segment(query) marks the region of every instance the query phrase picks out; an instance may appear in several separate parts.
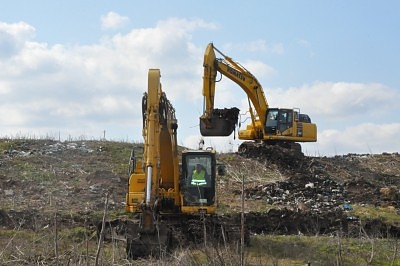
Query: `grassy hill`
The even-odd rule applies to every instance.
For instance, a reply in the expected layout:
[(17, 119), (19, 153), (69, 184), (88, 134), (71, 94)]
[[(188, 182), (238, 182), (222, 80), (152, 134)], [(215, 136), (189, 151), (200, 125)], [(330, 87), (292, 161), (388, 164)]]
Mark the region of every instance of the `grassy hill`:
[[(244, 181), (245, 209), (248, 225), (253, 231), (251, 245), (245, 249), (246, 265), (302, 265), (310, 261), (312, 265), (365, 264), (400, 263), (398, 252), (399, 221), (398, 206), (400, 182), (400, 154), (353, 154), (331, 157), (305, 157), (284, 153), (270, 153), (259, 150), (243, 156), (234, 153), (218, 154), (218, 161), (226, 165), (227, 175), (218, 177), (217, 183), (219, 214), (237, 213), (241, 211), (242, 181)], [(93, 265), (98, 247), (95, 226), (102, 218), (105, 205), (105, 194), (109, 195), (108, 218), (125, 217), (124, 204), (128, 181), (129, 161), (132, 149), (141, 154), (142, 144), (105, 141), (77, 141), (61, 142), (50, 140), (1, 139), (0, 147), (0, 265), (7, 265), (88, 265)], [(159, 261), (134, 262), (137, 264), (178, 265), (237, 265), (239, 254), (235, 248), (221, 247), (203, 247), (195, 249), (180, 249), (170, 258)], [(125, 244), (122, 240), (104, 244), (100, 253), (100, 265), (128, 265), (132, 263), (125, 259)]]

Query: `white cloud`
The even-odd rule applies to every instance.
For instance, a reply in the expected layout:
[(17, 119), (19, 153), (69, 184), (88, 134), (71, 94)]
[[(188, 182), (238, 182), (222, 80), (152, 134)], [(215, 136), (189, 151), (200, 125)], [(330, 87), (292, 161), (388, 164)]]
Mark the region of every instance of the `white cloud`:
[[(32, 130), (41, 134), (45, 131), (57, 132), (61, 129), (70, 132), (84, 131), (86, 135), (96, 135), (107, 126), (113, 128), (114, 134), (128, 135), (136, 139), (141, 139), (141, 130), (132, 130), (138, 126), (131, 121), (141, 120), (141, 100), (143, 93), (147, 88), (147, 69), (152, 68), (161, 68), (163, 87), (170, 99), (183, 99), (189, 103), (201, 99), (201, 94), (192, 92), (201, 88), (202, 55), (203, 49), (195, 46), (191, 41), (191, 33), (200, 28), (214, 29), (215, 25), (199, 20), (171, 19), (159, 23), (154, 28), (132, 29), (129, 33), (105, 37), (97, 44), (81, 46), (66, 46), (59, 44), (53, 46), (33, 41), (27, 31), (34, 29), (27, 24), (1, 24), (0, 36), (7, 34), (11, 46), (18, 47), (11, 56), (7, 53), (8, 59), (0, 61), (1, 73), (1, 82), (0, 86), (2, 114), (9, 113), (9, 116), (2, 116), (0, 126), (2, 134), (14, 135), (11, 133)], [(125, 133), (117, 132), (117, 128)]]
[(397, 107), (397, 103), (400, 98), (400, 94), (396, 91), (381, 84), (373, 83), (366, 84), (360, 83), (353, 83), (339, 82), (335, 83), (329, 82), (315, 82), (314, 84), (308, 85), (304, 85), (300, 87), (294, 87), (287, 89), (270, 89), (269, 93), (270, 97), (270, 106), (297, 107), (325, 118), (331, 118), (348, 120), (361, 116), (371, 116), (375, 119), (379, 116), (381, 120), (382, 113), (392, 110)]
[(122, 16), (117, 13), (110, 11), (112, 12), (109, 12), (105, 15), (101, 17), (101, 22), (102, 28), (107, 30), (110, 29), (118, 29), (128, 24), (129, 22), (129, 18), (125, 16)]
[(11, 92), (11, 88), (9, 82), (4, 81), (0, 81), (0, 95), (5, 94), (7, 94)]
[(35, 28), (24, 22), (21, 22), (9, 24), (0, 21), (0, 58), (4, 59), (11, 57), (16, 54), (17, 54), (19, 50), (23, 47), (25, 43), (31, 40), (35, 35)]
[(277, 75), (277, 71), (272, 67), (266, 64), (261, 61), (251, 60), (247, 61), (242, 65), (246, 66), (246, 69), (251, 70), (250, 72), (256, 77), (263, 77), (264, 79), (273, 77)]
[(29, 116), (29, 114), (26, 114), (17, 104), (17, 106), (9, 104), (3, 104), (0, 108), (0, 113), (2, 114), (0, 117), (0, 124), (2, 125), (6, 125), (9, 127), (17, 127), (24, 124), (28, 122)]
[(32, 26), (24, 22), (13, 23), (9, 24), (8, 23), (0, 22), (1, 41), (3, 41), (7, 39), (8, 38), (12, 39), (14, 44), (19, 44), (32, 39), (35, 35), (35, 28)]
[[(0, 51), (0, 80), (0, 131), (3, 135), (57, 135), (61, 132), (62, 137), (85, 135), (89, 137), (101, 136), (105, 129), (109, 138), (141, 140), (141, 101), (143, 93), (147, 88), (147, 72), (149, 68), (160, 68), (163, 88), (176, 110), (179, 121), (178, 138), (186, 146), (196, 148), (199, 140), (198, 119), (202, 111), (202, 64), (204, 47), (198, 47), (192, 40), (192, 35), (199, 30), (213, 31), (219, 28), (214, 24), (198, 19), (181, 19), (173, 18), (158, 22), (154, 27), (134, 29), (127, 33), (105, 36), (96, 44), (80, 46), (50, 45), (34, 41), (35, 28), (25, 23), (0, 24), (0, 46), (7, 49)], [(391, 124), (399, 112), (400, 94), (393, 89), (378, 83), (317, 82), (287, 89), (279, 88), (264, 88), (269, 104), (275, 107), (298, 107), (310, 115), (317, 124), (319, 131), (319, 142), (305, 146), (312, 153), (330, 154), (352, 152), (379, 152), (400, 149), (394, 134), (399, 131), (399, 124)], [(225, 78), (217, 87), (216, 106), (229, 108), (237, 105), (244, 112), (247, 108), (246, 94), (233, 82)], [(275, 76), (275, 69), (257, 60), (245, 60), (241, 63), (261, 81)], [(240, 142), (231, 138), (206, 138), (206, 145), (215, 147), (222, 151), (236, 150)], [(254, 50), (271, 49), (262, 41), (257, 40), (249, 47)]]
[(342, 130), (330, 129), (319, 131), (319, 138), (317, 143), (303, 145), (303, 149), (305, 148), (307, 153), (310, 155), (323, 155), (328, 156), (351, 153), (359, 153), (363, 154), (366, 153), (399, 152), (400, 150), (400, 142), (397, 135), (400, 130), (400, 123), (392, 123), (388, 124), (376, 123), (362, 123), (347, 127)]

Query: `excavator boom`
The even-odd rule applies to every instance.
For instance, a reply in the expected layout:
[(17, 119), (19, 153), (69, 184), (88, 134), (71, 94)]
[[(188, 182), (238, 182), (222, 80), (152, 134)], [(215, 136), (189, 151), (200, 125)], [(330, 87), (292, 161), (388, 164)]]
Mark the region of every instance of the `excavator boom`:
[[(239, 111), (237, 108), (226, 109), (222, 112), (218, 109), (214, 109), (215, 90), (217, 73), (220, 73), (236, 83), (244, 90), (255, 109), (261, 123), (264, 123), (266, 119), (266, 111), (268, 108), (268, 104), (263, 91), (262, 87), (255, 76), (242, 66), (221, 52), (210, 43), (207, 47), (205, 52), (203, 65), (204, 69), (203, 84), (203, 95), (205, 99), (205, 111), (201, 119), (201, 124), (200, 129), (210, 136), (220, 136), (219, 124), (224, 120), (226, 120), (230, 122), (231, 127), (226, 126), (226, 128), (233, 128), (237, 122)], [(222, 55), (223, 58), (216, 58), (215, 51)], [(232, 130), (228, 135), (232, 134)]]
[[(234, 131), (239, 119), (239, 109), (235, 107), (228, 109), (219, 109), (214, 107), (217, 76), (218, 73), (239, 85), (246, 94), (248, 99), (251, 122), (245, 129), (239, 131), (239, 139), (244, 140), (251, 140), (271, 144), (284, 144), (281, 146), (290, 146), (291, 143), (298, 142), (315, 142), (317, 139), (317, 133), (316, 126), (306, 114), (301, 114), (299, 109), (277, 108), (270, 108), (261, 85), (255, 76), (249, 72), (246, 68), (225, 55), (210, 43), (205, 50), (203, 66), (204, 67), (203, 82), (203, 93), (205, 105), (203, 114), (200, 118), (200, 131), (203, 136), (228, 136)], [(215, 52), (220, 54), (223, 58), (217, 58)]]

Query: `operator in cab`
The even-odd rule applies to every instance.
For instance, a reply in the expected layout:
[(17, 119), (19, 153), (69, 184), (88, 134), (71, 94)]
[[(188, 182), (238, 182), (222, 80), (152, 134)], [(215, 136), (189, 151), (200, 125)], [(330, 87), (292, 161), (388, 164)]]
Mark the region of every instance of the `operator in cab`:
[(197, 164), (195, 169), (194, 170), (192, 174), (192, 178), (191, 185), (198, 186), (202, 186), (207, 185), (206, 178), (206, 174), (204, 168), (201, 164)]

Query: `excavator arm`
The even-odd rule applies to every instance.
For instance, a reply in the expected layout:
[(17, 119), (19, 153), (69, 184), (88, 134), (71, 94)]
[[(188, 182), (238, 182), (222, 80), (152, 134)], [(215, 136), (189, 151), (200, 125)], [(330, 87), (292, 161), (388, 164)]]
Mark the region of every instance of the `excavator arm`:
[(177, 121), (175, 117), (175, 110), (162, 90), (159, 69), (149, 69), (148, 78), (148, 91), (143, 94), (142, 105), (143, 124), (142, 133), (144, 143), (143, 152), (143, 159), (135, 160), (134, 167), (129, 179), (128, 192), (126, 196), (126, 211), (135, 215), (140, 221), (133, 220), (126, 223), (126, 239), (127, 243), (126, 250), (129, 258), (146, 257), (153, 254), (159, 254), (167, 252), (172, 237), (170, 227), (162, 221), (161, 212), (170, 212), (180, 206), (179, 183), (179, 160), (177, 148)]
[[(207, 47), (204, 56), (203, 94), (205, 101), (204, 113), (200, 119), (200, 128), (203, 136), (214, 136), (229, 135), (233, 132), (228, 130), (233, 128), (237, 122), (239, 110), (237, 108), (225, 109), (214, 109), (215, 89), (216, 82), (218, 72), (222, 75), (227, 77), (241, 87), (248, 97), (249, 105), (249, 109), (253, 125), (257, 119), (264, 125), (266, 118), (266, 110), (268, 110), (268, 104), (261, 85), (255, 76), (238, 63), (234, 61), (229, 57), (225, 55), (210, 43)], [(226, 132), (221, 132), (220, 124), (225, 124)], [(215, 51), (222, 55), (222, 58), (216, 58)], [(254, 107), (255, 112), (252, 111)]]
[(133, 213), (137, 212), (141, 213), (141, 225), (140, 230), (143, 232), (151, 232), (155, 230), (155, 223), (154, 219), (158, 209), (163, 208), (163, 201), (167, 201), (174, 202), (175, 205), (179, 205), (180, 200), (178, 188), (179, 178), (179, 160), (177, 152), (177, 121), (175, 117), (175, 110), (166, 97), (162, 89), (160, 81), (160, 69), (150, 69), (148, 75), (148, 91), (144, 94), (142, 103), (143, 121), (143, 125), (142, 134), (144, 142), (143, 159), (136, 166), (135, 171), (131, 174), (127, 196), (127, 201), (126, 210)]
[[(133, 165), (129, 180), (128, 191), (126, 197), (126, 211), (132, 214), (132, 220), (127, 221), (126, 230), (127, 254), (129, 258), (147, 257), (151, 255), (158, 256), (168, 253), (173, 246), (172, 242), (178, 240), (172, 236), (173, 232), (187, 227), (188, 222), (192, 220), (197, 221), (201, 216), (214, 214), (216, 209), (216, 191), (215, 187), (216, 163), (216, 152), (212, 150), (183, 150), (178, 153), (177, 134), (178, 126), (174, 108), (167, 98), (160, 84), (160, 69), (150, 69), (148, 76), (148, 91), (144, 93), (142, 104), (143, 126), (142, 130), (143, 142), (143, 155), (142, 159), (136, 159), (133, 155), (131, 159)], [(202, 177), (195, 179), (202, 184), (194, 183), (194, 167), (199, 164), (204, 171)], [(192, 234), (186, 230), (187, 235)]]

